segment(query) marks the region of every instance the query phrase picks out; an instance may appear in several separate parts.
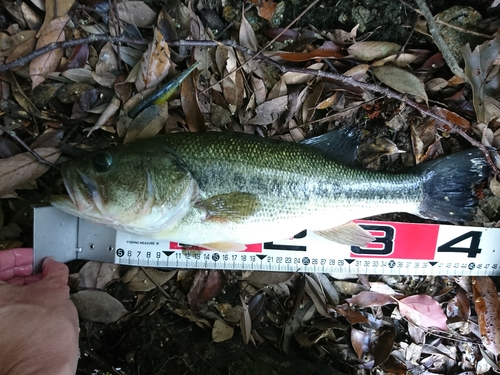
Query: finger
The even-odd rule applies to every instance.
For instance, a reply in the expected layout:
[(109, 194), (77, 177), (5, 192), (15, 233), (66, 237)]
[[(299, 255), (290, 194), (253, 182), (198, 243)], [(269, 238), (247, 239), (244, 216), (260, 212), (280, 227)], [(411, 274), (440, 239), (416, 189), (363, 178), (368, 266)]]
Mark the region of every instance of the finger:
[(11, 250), (14, 252), (15, 258), (15, 265), (16, 267), (21, 266), (27, 266), (32, 265), (33, 261), (33, 249), (31, 248), (16, 248)]
[(32, 264), (33, 258), (33, 248), (15, 248), (13, 249), (4, 250), (0, 251), (0, 271), (18, 266), (24, 266)]
[(14, 277), (7, 281), (7, 284), (17, 286), (21, 286), (25, 285), (25, 281), (24, 277)]
[(24, 280), (24, 285), (26, 285), (34, 283), (40, 281), (42, 278), (42, 274), (38, 273), (40, 274), (30, 275), (23, 278)]
[(53, 283), (56, 285), (66, 285), (68, 281), (69, 271), (66, 265), (62, 263), (56, 261), (51, 257), (46, 257), (42, 264), (42, 281), (47, 282)]
[(15, 253), (13, 250), (9, 249), (10, 250), (4, 250), (0, 251), (0, 271), (4, 271), (12, 268), (15, 267)]
[(33, 268), (32, 264), (33, 258), (33, 250), (30, 248), (17, 248), (13, 249), (4, 250), (0, 251), (0, 280), (9, 280), (15, 277), (27, 276), (32, 274)]

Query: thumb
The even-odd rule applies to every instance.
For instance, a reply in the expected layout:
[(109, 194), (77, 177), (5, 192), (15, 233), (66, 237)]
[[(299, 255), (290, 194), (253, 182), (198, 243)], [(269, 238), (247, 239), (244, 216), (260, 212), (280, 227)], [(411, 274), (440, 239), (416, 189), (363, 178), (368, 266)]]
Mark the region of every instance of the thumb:
[(48, 257), (43, 260), (42, 266), (42, 282), (51, 284), (55, 286), (66, 285), (68, 281), (69, 271), (66, 265), (62, 263), (57, 261), (52, 257)]

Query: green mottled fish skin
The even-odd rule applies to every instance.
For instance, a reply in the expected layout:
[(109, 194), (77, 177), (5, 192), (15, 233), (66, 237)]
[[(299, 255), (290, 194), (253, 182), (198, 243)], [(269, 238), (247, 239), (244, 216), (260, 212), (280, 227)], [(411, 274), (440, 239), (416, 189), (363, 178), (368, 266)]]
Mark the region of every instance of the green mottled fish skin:
[[(204, 244), (218, 242), (254, 243), (287, 238), (306, 228), (312, 230), (327, 230), (351, 220), (389, 212), (408, 212), (434, 218), (447, 219), (446, 215), (433, 212), (434, 198), (425, 196), (435, 188), (426, 188), (426, 184), (437, 184), (431, 162), (430, 169), (420, 168), (411, 173), (391, 174), (348, 167), (334, 161), (318, 148), (235, 133), (179, 133), (162, 136), (106, 150), (106, 154), (112, 160), (110, 168), (101, 172), (96, 170), (94, 161), (97, 154), (102, 160), (102, 152), (95, 153), (69, 164), (63, 168), (63, 175), (67, 189), (75, 201), (77, 192), (91, 202), (92, 197), (100, 196), (101, 206), (110, 207), (112, 220), (106, 219), (107, 211), (83, 213), (74, 210), (55, 200), (54, 205), (79, 216), (134, 233), (191, 244)], [(152, 196), (146, 206), (162, 206), (167, 211), (181, 201), (188, 207), (168, 223), (167, 228), (153, 228), (161, 215), (151, 215), (153, 222), (147, 223), (147, 216), (137, 221), (134, 214), (141, 215), (139, 207)], [(482, 178), (484, 162), (477, 158), (471, 163), (472, 155), (460, 156), (470, 164), (464, 167), (474, 181)], [(459, 194), (468, 196), (463, 209), (472, 207), (471, 182), (466, 181)], [(438, 208), (463, 202), (448, 202), (455, 192), (451, 191), (439, 201)], [(434, 164), (437, 169), (444, 170), (455, 164), (454, 159)], [(450, 186), (450, 182), (443, 182), (443, 186)], [(459, 221), (465, 218), (455, 216)]]

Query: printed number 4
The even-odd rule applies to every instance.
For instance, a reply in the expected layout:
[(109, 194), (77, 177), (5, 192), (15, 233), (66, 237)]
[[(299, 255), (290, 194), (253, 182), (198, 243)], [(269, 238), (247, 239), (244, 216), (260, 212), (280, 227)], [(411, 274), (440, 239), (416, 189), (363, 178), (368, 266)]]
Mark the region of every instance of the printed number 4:
[[(470, 231), (438, 247), (437, 252), (446, 252), (467, 253), (469, 258), (475, 258), (477, 254), (481, 253), (481, 249), (479, 247), (482, 232), (478, 231)], [(455, 247), (453, 246), (469, 238), (471, 238), (470, 247)]]

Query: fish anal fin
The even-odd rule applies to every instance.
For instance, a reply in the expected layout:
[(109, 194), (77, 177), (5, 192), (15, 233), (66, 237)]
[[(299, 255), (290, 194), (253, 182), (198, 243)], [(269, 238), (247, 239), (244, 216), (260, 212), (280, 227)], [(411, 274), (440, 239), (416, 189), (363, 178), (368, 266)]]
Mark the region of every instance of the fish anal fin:
[(314, 233), (327, 239), (341, 244), (355, 246), (365, 246), (369, 243), (375, 240), (375, 238), (369, 232), (362, 228), (357, 224), (352, 221), (350, 221), (344, 224), (330, 229), (314, 231)]
[(209, 250), (216, 251), (226, 252), (235, 251), (242, 251), (246, 250), (246, 245), (244, 244), (233, 242), (215, 242), (211, 243), (207, 243), (198, 245)]
[(226, 222), (239, 222), (253, 215), (260, 206), (260, 201), (254, 194), (241, 192), (234, 192), (232, 193), (222, 194), (208, 198), (197, 203), (199, 207), (203, 208), (206, 212), (207, 216), (205, 220), (225, 223)]

